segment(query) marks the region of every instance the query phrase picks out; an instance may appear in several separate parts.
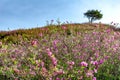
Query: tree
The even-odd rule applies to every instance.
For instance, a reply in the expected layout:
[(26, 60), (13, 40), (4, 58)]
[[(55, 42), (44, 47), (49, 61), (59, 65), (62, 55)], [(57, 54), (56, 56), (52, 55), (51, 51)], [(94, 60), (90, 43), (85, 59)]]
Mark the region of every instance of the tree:
[(100, 20), (103, 16), (103, 14), (101, 14), (101, 11), (95, 10), (88, 10), (85, 14), (84, 12), (84, 16), (88, 18), (89, 22), (90, 23), (91, 23), (96, 20)]

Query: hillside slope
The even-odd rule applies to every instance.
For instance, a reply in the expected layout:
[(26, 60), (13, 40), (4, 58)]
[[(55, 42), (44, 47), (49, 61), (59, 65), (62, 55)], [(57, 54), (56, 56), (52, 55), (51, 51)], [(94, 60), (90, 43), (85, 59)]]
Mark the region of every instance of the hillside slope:
[(50, 25), (42, 28), (38, 28), (23, 30), (18, 30), (6, 32), (1, 32), (0, 35), (0, 79), (3, 80), (120, 80), (120, 74), (119, 76), (120, 70), (120, 32), (116, 30), (112, 27), (108, 25), (102, 24), (66, 24), (62, 25)]
[(29, 39), (29, 40), (33, 38), (33, 39), (35, 38), (39, 38), (43, 33), (44, 35), (44, 36), (42, 36), (43, 38), (45, 35), (49, 35), (52, 34), (56, 32), (58, 33), (62, 33), (62, 29), (64, 32), (63, 28), (65, 27), (68, 29), (64, 30), (67, 32), (66, 33), (74, 32), (71, 34), (74, 34), (78, 32), (83, 32), (98, 31), (103, 31), (109, 28), (112, 28), (108, 25), (104, 24), (91, 24), (85, 23), (83, 24), (71, 24), (57, 25), (50, 25), (43, 27), (39, 28), (27, 29), (22, 29), (10, 31), (1, 31), (0, 34), (0, 41), (10, 42), (8, 41), (15, 42), (19, 42), (20, 38), (25, 39), (25, 38)]

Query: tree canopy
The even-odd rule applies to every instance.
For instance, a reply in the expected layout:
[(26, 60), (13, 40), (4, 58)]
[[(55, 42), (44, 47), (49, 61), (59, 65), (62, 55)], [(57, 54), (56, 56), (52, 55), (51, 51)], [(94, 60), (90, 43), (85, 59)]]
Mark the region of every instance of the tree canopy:
[(88, 11), (84, 13), (84, 16), (88, 18), (89, 22), (91, 23), (96, 20), (100, 20), (103, 16), (103, 14), (101, 14), (101, 11), (95, 10), (88, 10)]

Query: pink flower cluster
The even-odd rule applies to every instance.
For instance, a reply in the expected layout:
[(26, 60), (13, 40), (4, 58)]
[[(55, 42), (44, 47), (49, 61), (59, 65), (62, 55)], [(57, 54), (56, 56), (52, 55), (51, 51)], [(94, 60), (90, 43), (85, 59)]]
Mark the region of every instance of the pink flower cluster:
[(65, 72), (61, 69), (59, 70), (54, 72), (54, 76), (64, 74)]
[(34, 40), (30, 43), (34, 46), (36, 46), (38, 43), (38, 41), (36, 40)]
[(68, 28), (66, 26), (62, 26), (62, 29), (65, 30)]
[(88, 63), (84, 61), (83, 61), (79, 64), (82, 66), (87, 67), (88, 65)]
[(47, 49), (46, 50), (48, 55), (52, 61), (52, 63), (55, 67), (57, 64), (57, 60), (52, 53), (49, 48)]
[(46, 49), (48, 56), (51, 57), (52, 55), (52, 53), (49, 48), (47, 49)]
[(43, 33), (39, 33), (39, 36), (42, 37), (43, 35)]
[(69, 65), (68, 68), (68, 69), (72, 69), (75, 64), (75, 62), (73, 61), (68, 61), (67, 64)]

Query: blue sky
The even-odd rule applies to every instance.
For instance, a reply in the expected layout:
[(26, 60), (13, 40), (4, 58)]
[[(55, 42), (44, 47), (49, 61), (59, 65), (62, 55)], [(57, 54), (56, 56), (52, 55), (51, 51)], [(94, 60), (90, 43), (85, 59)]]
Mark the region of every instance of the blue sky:
[(83, 13), (90, 9), (96, 9), (101, 10), (102, 14), (103, 12), (103, 17), (100, 21), (104, 23), (109, 23), (112, 21), (116, 22), (120, 22), (120, 9), (119, 11), (120, 5), (120, 0), (0, 0), (0, 30), (8, 30), (8, 28), (11, 30), (17, 29), (21, 29), (37, 27), (41, 27), (46, 25), (46, 21), (54, 20), (55, 21), (59, 18), (60, 21), (63, 22), (70, 21), (68, 22), (79, 23), (86, 22), (88, 21), (87, 18), (84, 17)]

